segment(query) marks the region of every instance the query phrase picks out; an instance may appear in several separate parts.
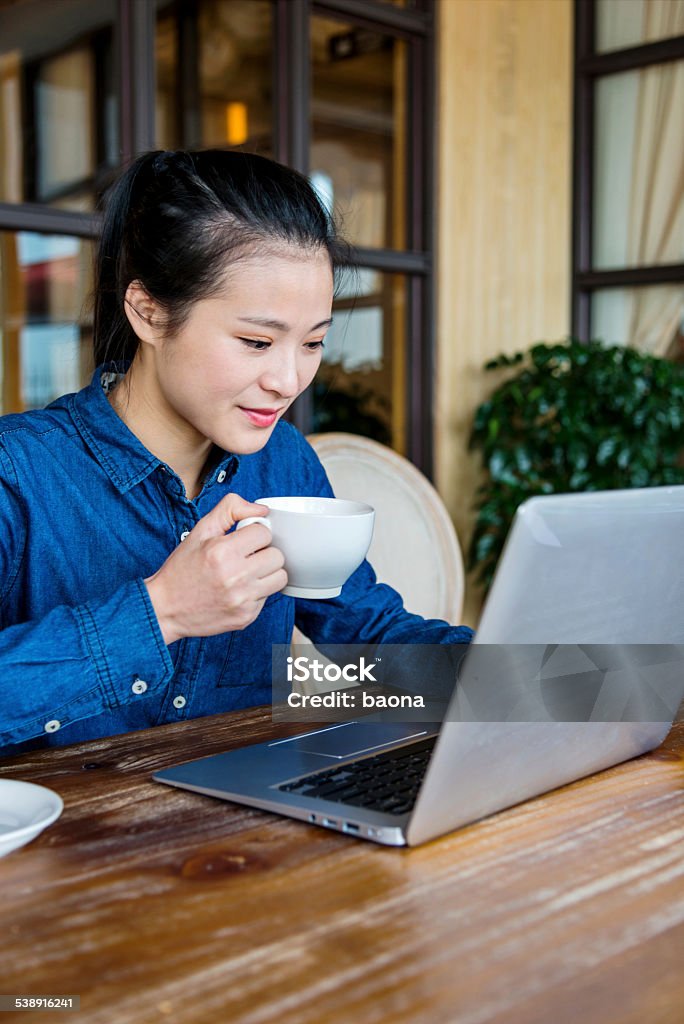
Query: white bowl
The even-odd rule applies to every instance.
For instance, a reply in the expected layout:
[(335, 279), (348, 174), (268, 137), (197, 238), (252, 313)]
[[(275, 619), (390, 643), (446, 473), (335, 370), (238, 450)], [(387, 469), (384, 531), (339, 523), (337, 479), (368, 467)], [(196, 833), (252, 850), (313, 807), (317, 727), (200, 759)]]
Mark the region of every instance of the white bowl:
[(59, 795), (46, 787), (22, 781), (7, 779), (0, 779), (0, 857), (26, 844), (35, 838), (59, 817), (63, 809), (63, 802)]

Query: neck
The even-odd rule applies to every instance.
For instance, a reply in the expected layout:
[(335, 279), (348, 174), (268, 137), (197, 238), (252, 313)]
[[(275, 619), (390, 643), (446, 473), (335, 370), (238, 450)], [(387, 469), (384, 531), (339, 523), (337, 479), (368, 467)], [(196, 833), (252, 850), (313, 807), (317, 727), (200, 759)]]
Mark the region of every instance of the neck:
[(126, 375), (107, 397), (111, 405), (121, 419), (147, 450), (171, 468), (182, 481), (188, 498), (192, 500), (199, 494), (202, 484), (203, 470), (212, 448), (212, 442), (198, 433), (170, 407), (161, 392), (155, 375), (148, 373), (137, 354)]

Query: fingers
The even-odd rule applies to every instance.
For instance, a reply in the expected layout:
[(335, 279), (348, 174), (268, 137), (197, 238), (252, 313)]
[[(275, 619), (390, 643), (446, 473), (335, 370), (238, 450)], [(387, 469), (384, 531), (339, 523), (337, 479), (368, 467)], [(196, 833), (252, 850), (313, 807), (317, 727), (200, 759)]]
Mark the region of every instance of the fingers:
[[(218, 502), (216, 506), (196, 524), (193, 533), (197, 532), (199, 539), (204, 540), (214, 537), (221, 537), (226, 533), (241, 519), (253, 516), (264, 516), (268, 514), (268, 507), (247, 501), (235, 493), (230, 493)], [(247, 527), (242, 533), (248, 533), (251, 528)]]
[(240, 570), (239, 575), (256, 581), (269, 576), (273, 573), (283, 569), (284, 557), (281, 551), (271, 545), (271, 535), (269, 529), (254, 524), (239, 532), (213, 539), (206, 547), (207, 555), (218, 572), (232, 578), (235, 570), (235, 557), (239, 559)]
[(270, 546), (258, 552), (249, 558), (249, 565), (256, 578), (264, 578), (278, 571), (283, 570), (284, 564), (284, 557), (282, 553), (279, 549)]
[(287, 586), (288, 581), (287, 572), (283, 569), (279, 569), (269, 575), (259, 579), (258, 584), (258, 594), (263, 599), (281, 591)]
[(271, 531), (265, 526), (255, 523), (226, 537), (221, 537), (221, 542), (230, 543), (236, 553), (246, 557), (250, 556), (259, 551), (271, 547), (272, 538)]

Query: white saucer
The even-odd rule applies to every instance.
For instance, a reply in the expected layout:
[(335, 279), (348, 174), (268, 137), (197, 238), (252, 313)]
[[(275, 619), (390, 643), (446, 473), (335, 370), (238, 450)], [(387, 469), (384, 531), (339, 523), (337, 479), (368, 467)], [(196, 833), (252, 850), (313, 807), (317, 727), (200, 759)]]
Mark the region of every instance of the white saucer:
[(281, 591), (285, 595), (302, 598), (313, 599), (327, 599), (339, 596), (342, 588), (341, 586), (329, 588), (308, 588), (290, 585), (288, 585)]
[(63, 809), (63, 801), (59, 795), (46, 787), (21, 781), (8, 779), (0, 779), (0, 857), (28, 843), (59, 817)]

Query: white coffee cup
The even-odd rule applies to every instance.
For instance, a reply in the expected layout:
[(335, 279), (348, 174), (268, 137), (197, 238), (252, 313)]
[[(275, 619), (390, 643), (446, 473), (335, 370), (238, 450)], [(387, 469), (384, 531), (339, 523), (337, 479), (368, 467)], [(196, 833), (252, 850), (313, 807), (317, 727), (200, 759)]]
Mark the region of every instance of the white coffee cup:
[(342, 499), (318, 497), (267, 497), (258, 499), (258, 503), (270, 508), (267, 516), (246, 518), (238, 523), (237, 530), (255, 522), (271, 529), (273, 545), (283, 552), (289, 584), (282, 590), (285, 595), (319, 600), (339, 596), (343, 585), (365, 558), (372, 539), (375, 511), (368, 504)]

